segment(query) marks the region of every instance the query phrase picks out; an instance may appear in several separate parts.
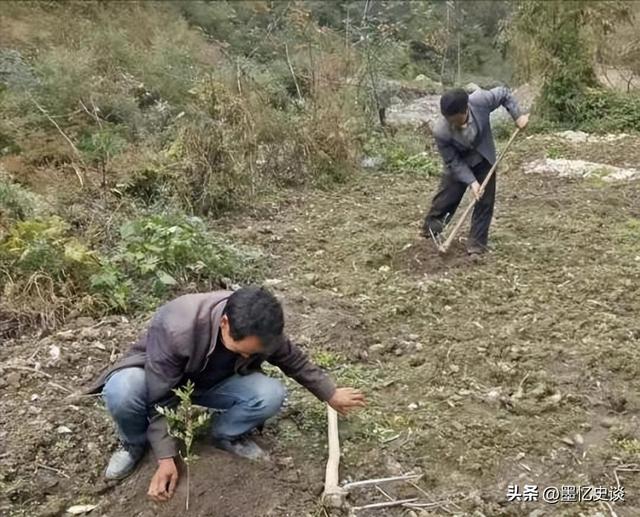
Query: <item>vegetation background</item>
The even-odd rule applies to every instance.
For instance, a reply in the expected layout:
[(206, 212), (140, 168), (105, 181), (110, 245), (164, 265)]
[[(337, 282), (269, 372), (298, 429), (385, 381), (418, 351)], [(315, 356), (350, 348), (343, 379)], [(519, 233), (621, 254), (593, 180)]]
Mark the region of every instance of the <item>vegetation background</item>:
[[(257, 251), (234, 245), (219, 218), (222, 214), (259, 209), (259, 200), (286, 199), (288, 189), (332, 187), (357, 175), (362, 158), (373, 149), (384, 155), (387, 170), (438, 173), (439, 163), (422, 132), (381, 128), (378, 113), (402, 99), (440, 92), (443, 88), (472, 81), (480, 85), (533, 83), (541, 90), (535, 125), (541, 130), (559, 127), (604, 131), (638, 129), (640, 121), (640, 102), (633, 79), (639, 71), (640, 38), (632, 23), (637, 4), (623, 2), (391, 1), (197, 1), (183, 2), (4, 2), (0, 19), (0, 305), (3, 335), (14, 335), (27, 325), (55, 326), (70, 316), (144, 312), (176, 293), (258, 279), (269, 261)], [(603, 68), (614, 75), (618, 88), (602, 82)]]

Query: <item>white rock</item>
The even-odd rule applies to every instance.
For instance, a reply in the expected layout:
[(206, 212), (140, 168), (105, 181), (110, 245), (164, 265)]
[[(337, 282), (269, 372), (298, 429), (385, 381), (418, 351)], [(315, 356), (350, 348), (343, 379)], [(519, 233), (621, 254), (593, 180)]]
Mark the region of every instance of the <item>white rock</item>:
[(605, 182), (628, 181), (640, 179), (640, 169), (632, 168), (623, 168), (601, 163), (590, 162), (582, 160), (556, 159), (546, 158), (533, 161), (523, 167), (524, 174), (540, 174), (551, 175), (561, 177), (599, 177)]
[(73, 432), (69, 427), (65, 426), (62, 425), (57, 428), (56, 431), (59, 434), (69, 434)]
[(86, 504), (82, 505), (75, 505), (70, 507), (65, 511), (68, 513), (74, 515), (80, 515), (91, 512), (91, 511), (95, 509), (98, 505)]
[(60, 357), (60, 349), (59, 347), (55, 345), (51, 345), (49, 349), (49, 354), (51, 358), (53, 361), (57, 361)]

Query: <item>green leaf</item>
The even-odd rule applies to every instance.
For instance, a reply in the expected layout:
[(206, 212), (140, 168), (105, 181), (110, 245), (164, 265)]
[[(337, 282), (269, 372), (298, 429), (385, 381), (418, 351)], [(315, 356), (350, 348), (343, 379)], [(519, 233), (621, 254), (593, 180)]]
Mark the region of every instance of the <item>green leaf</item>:
[(172, 286), (177, 284), (177, 281), (172, 276), (167, 273), (163, 271), (157, 271), (157, 276), (160, 282), (168, 286)]

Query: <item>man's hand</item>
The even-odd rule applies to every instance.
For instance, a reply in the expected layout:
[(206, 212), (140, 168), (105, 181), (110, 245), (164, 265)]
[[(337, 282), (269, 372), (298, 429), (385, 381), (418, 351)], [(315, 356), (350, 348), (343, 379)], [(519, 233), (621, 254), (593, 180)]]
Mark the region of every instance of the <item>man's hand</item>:
[(479, 182), (478, 181), (474, 181), (470, 186), (476, 201), (479, 201), (483, 194), (483, 191)]
[(174, 494), (178, 479), (178, 473), (174, 458), (158, 459), (158, 467), (151, 481), (148, 492), (148, 495), (153, 501), (160, 502), (168, 501)]
[(328, 404), (339, 413), (344, 416), (352, 410), (366, 405), (364, 394), (353, 388), (337, 388), (333, 396), (329, 399)]
[(528, 125), (529, 117), (529, 113), (521, 115), (516, 119), (515, 123), (518, 128), (523, 129)]

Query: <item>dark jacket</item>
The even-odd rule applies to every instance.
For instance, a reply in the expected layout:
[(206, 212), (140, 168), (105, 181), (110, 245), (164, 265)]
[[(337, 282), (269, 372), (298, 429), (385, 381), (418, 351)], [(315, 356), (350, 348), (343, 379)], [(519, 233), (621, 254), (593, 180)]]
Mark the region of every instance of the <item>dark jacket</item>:
[[(128, 367), (145, 367), (149, 408), (169, 404), (175, 400), (171, 389), (177, 388), (188, 374), (203, 371), (216, 345), (222, 315), (228, 298), (232, 293), (227, 290), (202, 294), (191, 294), (180, 297), (160, 307), (154, 316), (147, 331), (138, 342), (134, 344), (121, 360), (104, 372), (88, 390), (90, 394), (101, 390), (108, 376), (114, 371)], [(245, 374), (260, 369), (261, 363), (265, 360), (278, 367), (288, 376), (300, 383), (322, 401), (330, 399), (336, 389), (334, 383), (319, 367), (310, 362), (301, 349), (287, 339), (269, 356), (253, 356), (247, 359), (239, 358), (235, 366), (236, 373)], [(164, 417), (152, 410), (147, 436), (157, 458), (165, 458), (177, 455), (177, 443), (168, 433), (167, 423)]]
[[(477, 89), (469, 97), (469, 107), (478, 126), (478, 132), (472, 147), (483, 156), (489, 163), (494, 164), (496, 160), (496, 151), (490, 123), (490, 113), (503, 105), (515, 121), (522, 113), (516, 100), (509, 89), (505, 87), (497, 87), (490, 90)], [(452, 174), (457, 180), (466, 184), (472, 183), (477, 180), (464, 158), (470, 155), (470, 149), (464, 142), (458, 139), (446, 119), (442, 118), (435, 126), (433, 132), (434, 137), (445, 166), (445, 173)]]

